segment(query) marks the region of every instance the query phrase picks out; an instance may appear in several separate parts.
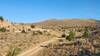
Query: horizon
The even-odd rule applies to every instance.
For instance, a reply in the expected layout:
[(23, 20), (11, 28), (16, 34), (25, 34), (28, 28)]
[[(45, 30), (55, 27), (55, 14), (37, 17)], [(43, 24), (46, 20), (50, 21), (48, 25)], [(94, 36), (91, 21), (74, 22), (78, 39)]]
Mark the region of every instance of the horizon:
[(0, 0), (1, 4), (0, 2), (0, 16), (2, 16), (7, 20), (11, 22), (26, 23), (31, 23), (38, 22), (51, 19), (63, 19), (67, 18), (70, 19), (74, 18), (85, 19), (93, 19), (100, 20), (99, 17), (100, 19), (100, 6), (99, 8), (100, 2), (99, 4), (100, 0), (8, 0), (10, 1), (4, 0)]
[(32, 24), (33, 23), (33, 24), (42, 22), (47, 21), (54, 20), (55, 21), (56, 20), (60, 21), (58, 20), (84, 20), (82, 21), (87, 20), (91, 20), (96, 21), (100, 21), (100, 20), (96, 19), (88, 18), (80, 18), (82, 19), (78, 18), (67, 18), (59, 19), (54, 18), (50, 19), (47, 19), (35, 22), (12, 22), (12, 21), (5, 19), (4, 20), (9, 22), (12, 23), (17, 24), (18, 23), (18, 24), (22, 23), (27, 24)]

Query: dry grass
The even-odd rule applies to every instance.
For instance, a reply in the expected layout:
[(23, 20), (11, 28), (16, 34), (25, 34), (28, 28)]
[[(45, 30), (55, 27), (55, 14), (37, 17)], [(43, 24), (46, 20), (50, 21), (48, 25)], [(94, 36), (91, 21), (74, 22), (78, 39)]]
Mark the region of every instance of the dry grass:
[(22, 52), (34, 47), (42, 42), (49, 40), (55, 36), (53, 35), (41, 34), (33, 35), (33, 33), (32, 32), (28, 33), (8, 33), (4, 32), (6, 33), (0, 33), (0, 54), (3, 55), (4, 55), (8, 52), (6, 51), (10, 49), (8, 48), (12, 45), (13, 45), (21, 49)]
[[(77, 53), (80, 53), (80, 55), (84, 55), (84, 53), (81, 53), (81, 52), (86, 52), (87, 53), (88, 51), (92, 54), (94, 53), (95, 56), (96, 53), (100, 53), (100, 52), (97, 52), (100, 51), (99, 49), (100, 49), (100, 46), (99, 49), (97, 47), (95, 47), (91, 44), (91, 42), (88, 41), (86, 42), (86, 41), (84, 41), (84, 38), (83, 41), (82, 40), (80, 40), (82, 44), (83, 43), (83, 44), (80, 45), (76, 44), (74, 45), (74, 43), (71, 43), (67, 41), (66, 43), (65, 41), (62, 42), (62, 41), (61, 42), (54, 42), (48, 45), (48, 47), (45, 47), (41, 50), (39, 52), (37, 52), (35, 56), (69, 56), (69, 55), (77, 55)], [(95, 39), (94, 41), (100, 42), (98, 41), (98, 39)], [(81, 47), (80, 49), (79, 47)], [(64, 40), (64, 39), (63, 39)], [(80, 50), (80, 51), (79, 51)], [(87, 51), (86, 50), (87, 50)], [(96, 50), (96, 51), (95, 50)], [(95, 51), (95, 52), (94, 52)]]
[[(0, 32), (0, 56), (6, 55), (9, 49), (9, 47), (13, 45), (14, 46), (18, 47), (20, 49), (20, 53), (21, 53), (30, 49), (33, 48), (41, 43), (49, 40), (56, 37), (61, 37), (62, 34), (63, 33), (57, 30), (54, 29), (57, 29), (56, 26), (66, 26), (64, 25), (70, 26), (74, 26), (72, 25), (77, 26), (77, 25), (80, 26), (87, 26), (85, 25), (89, 26), (93, 25), (94, 26), (96, 22), (95, 21), (85, 20), (53, 20), (49, 21), (46, 21), (42, 22), (39, 24), (38, 24), (40, 27), (41, 23), (43, 27), (47, 27), (48, 30), (48, 26), (56, 28), (51, 30), (51, 31), (45, 33), (45, 32), (38, 31), (36, 32), (20, 33), (8, 32), (10, 33), (6, 32)], [(47, 49), (46, 47), (43, 47), (40, 51), (39, 49), (39, 53), (38, 51), (34, 56), (67, 56), (70, 51), (71, 53), (69, 54), (74, 54), (78, 53), (78, 48), (77, 44), (76, 46), (72, 45), (74, 44), (72, 43), (67, 42), (66, 44), (65, 40), (61, 39), (63, 40), (59, 40), (62, 42), (56, 41), (52, 43), (48, 44), (48, 45)], [(83, 47), (83, 48), (88, 50), (87, 48), (88, 48), (89, 45), (89, 49), (90, 51), (92, 48), (95, 49), (97, 48), (94, 48), (91, 43), (91, 42), (88, 41), (88, 43), (81, 46)], [(100, 43), (100, 40), (96, 39), (95, 38), (94, 43), (96, 40), (96, 43)], [(82, 34), (78, 33), (77, 33), (78, 36)], [(85, 42), (84, 40), (83, 43)], [(61, 28), (60, 30), (62, 30)]]

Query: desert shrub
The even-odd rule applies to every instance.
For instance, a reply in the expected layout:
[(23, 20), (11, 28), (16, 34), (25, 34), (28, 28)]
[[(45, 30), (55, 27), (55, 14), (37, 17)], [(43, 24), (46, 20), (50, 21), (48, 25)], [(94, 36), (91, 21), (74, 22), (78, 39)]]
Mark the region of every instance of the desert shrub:
[(40, 34), (43, 34), (43, 32), (41, 31), (36, 31)]
[(73, 40), (74, 40), (75, 36), (75, 32), (71, 31), (70, 30), (69, 34), (70, 35), (65, 38), (70, 41)]
[(66, 34), (62, 34), (61, 37), (66, 37)]
[(36, 35), (39, 34), (35, 31), (33, 31), (32, 35)]
[(35, 28), (35, 25), (31, 25), (31, 28)]
[(79, 29), (76, 31), (81, 32), (82, 32), (82, 29)]
[(7, 56), (17, 56), (17, 54), (19, 54), (20, 49), (18, 48), (10, 48), (6, 55)]
[(33, 31), (33, 34), (31, 35), (40, 35), (38, 34), (42, 35), (44, 33), (42, 32), (38, 30), (39, 31)]
[(91, 34), (88, 27), (85, 27), (83, 35), (83, 37), (87, 38), (90, 37)]
[(96, 29), (96, 27), (90, 26), (84, 28), (87, 28), (88, 30), (92, 30), (92, 31)]
[(24, 30), (22, 30), (21, 33), (26, 33), (26, 31)]
[(0, 32), (5, 32), (6, 30), (6, 28), (2, 27), (4, 28), (0, 28)]
[(31, 31), (31, 29), (28, 29), (28, 31)]

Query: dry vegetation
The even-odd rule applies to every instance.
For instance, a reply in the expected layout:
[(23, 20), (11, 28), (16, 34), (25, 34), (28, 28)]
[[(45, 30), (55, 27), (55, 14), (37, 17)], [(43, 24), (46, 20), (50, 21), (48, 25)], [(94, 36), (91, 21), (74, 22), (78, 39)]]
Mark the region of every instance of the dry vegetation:
[[(43, 22), (37, 23), (33, 25), (28, 25), (28, 26), (24, 24), (25, 25), (21, 25), (21, 24), (15, 26), (13, 23), (13, 25), (5, 21), (4, 20), (0, 21), (0, 25), (4, 26), (3, 27), (3, 29), (1, 26), (0, 31), (0, 56), (16, 56), (17, 53), (18, 55), (19, 56), (79, 56), (84, 55), (82, 56), (86, 55), (90, 56), (94, 55), (95, 56), (99, 54), (100, 56), (100, 33), (99, 24), (96, 23), (98, 22), (91, 20), (81, 20), (75, 19), (77, 20), (70, 19), (72, 20), (48, 20)], [(13, 31), (7, 31), (8, 28), (12, 28), (8, 30), (11, 30), (13, 29)], [(28, 55), (23, 55), (26, 53)], [(20, 31), (22, 32), (17, 32)], [(29, 51), (31, 52), (26, 52)], [(44, 43), (45, 42), (47, 43)], [(37, 49), (34, 49), (35, 48)]]
[(9, 49), (10, 45), (11, 47), (12, 45), (21, 49), (21, 51), (25, 51), (29, 49), (34, 47), (40, 43), (45, 42), (43, 41), (47, 41), (55, 37), (56, 37), (56, 36), (44, 33), (35, 33), (32, 32), (28, 33), (0, 33), (0, 54), (4, 54), (2, 55), (6, 54)]

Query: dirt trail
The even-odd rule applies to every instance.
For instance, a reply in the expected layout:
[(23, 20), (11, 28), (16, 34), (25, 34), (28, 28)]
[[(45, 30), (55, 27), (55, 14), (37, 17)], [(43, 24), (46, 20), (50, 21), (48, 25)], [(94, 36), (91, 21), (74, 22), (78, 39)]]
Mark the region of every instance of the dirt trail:
[(53, 41), (57, 40), (57, 38), (53, 38), (52, 40), (46, 41), (33, 48), (23, 53), (18, 55), (19, 56), (32, 56), (36, 54), (34, 53), (36, 53), (42, 49), (44, 48), (40, 46), (42, 45), (45, 46), (43, 45), (48, 45), (50, 43), (55, 42)]

